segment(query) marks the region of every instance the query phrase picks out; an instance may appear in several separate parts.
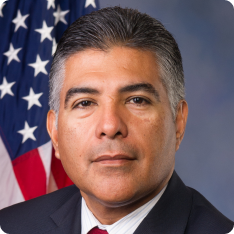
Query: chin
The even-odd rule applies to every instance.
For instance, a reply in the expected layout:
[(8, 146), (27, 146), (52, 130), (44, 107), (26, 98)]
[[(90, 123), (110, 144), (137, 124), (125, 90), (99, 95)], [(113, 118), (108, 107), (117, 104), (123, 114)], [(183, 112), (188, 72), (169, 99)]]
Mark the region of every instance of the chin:
[(111, 208), (115, 208), (128, 205), (134, 202), (135, 201), (134, 198), (136, 196), (130, 196), (130, 194), (123, 194), (120, 192), (119, 191), (118, 195), (114, 196), (110, 195), (112, 196), (100, 196), (96, 197), (100, 203), (107, 207)]
[(136, 196), (136, 188), (129, 183), (122, 181), (124, 183), (106, 183), (99, 186), (95, 188), (93, 188), (85, 194), (89, 194), (101, 203), (106, 206), (111, 207), (117, 207), (126, 205), (132, 202)]

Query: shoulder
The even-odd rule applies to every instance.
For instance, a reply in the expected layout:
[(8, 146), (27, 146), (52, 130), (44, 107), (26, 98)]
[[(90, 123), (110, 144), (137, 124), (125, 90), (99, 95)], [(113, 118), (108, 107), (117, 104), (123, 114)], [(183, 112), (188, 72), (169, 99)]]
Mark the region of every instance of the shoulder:
[(192, 234), (203, 233), (221, 234), (228, 233), (233, 229), (234, 223), (226, 217), (220, 212), (202, 195), (197, 191), (196, 190), (189, 187), (187, 187), (190, 191), (192, 195), (192, 204), (190, 213), (186, 229), (186, 233)]
[(4, 231), (4, 227), (13, 226), (17, 227), (24, 226), (29, 224), (37, 226), (44, 225), (47, 223), (51, 222), (50, 215), (60, 208), (65, 203), (69, 200), (73, 200), (73, 202), (76, 202), (81, 198), (79, 190), (74, 184), (65, 188), (61, 189), (49, 194), (41, 196), (37, 198), (27, 201), (19, 203), (1, 210), (0, 211), (0, 225)]

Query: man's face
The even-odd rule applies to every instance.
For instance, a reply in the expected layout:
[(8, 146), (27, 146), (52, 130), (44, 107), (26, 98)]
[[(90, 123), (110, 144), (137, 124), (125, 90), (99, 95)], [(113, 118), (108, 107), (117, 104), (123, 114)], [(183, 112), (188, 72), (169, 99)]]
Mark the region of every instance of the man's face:
[(153, 53), (124, 47), (115, 47), (107, 52), (89, 49), (71, 56), (65, 63), (65, 78), (60, 97), (60, 107), (58, 117), (58, 128), (55, 127), (55, 114), (51, 111), (48, 115), (48, 127), (56, 152), (56, 156), (61, 159), (63, 165), (68, 175), (85, 196), (89, 196), (110, 207), (121, 206), (135, 201), (154, 192), (159, 192), (168, 181), (174, 169), (174, 156), (180, 142), (184, 130), (177, 121), (173, 121), (170, 105), (166, 91), (159, 78), (159, 70)]

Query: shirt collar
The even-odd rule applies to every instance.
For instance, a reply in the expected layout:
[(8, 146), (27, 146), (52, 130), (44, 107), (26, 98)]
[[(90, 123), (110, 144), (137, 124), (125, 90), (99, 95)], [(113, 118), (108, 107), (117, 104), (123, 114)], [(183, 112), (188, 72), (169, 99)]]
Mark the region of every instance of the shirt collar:
[(102, 225), (96, 218), (89, 209), (86, 204), (85, 200), (82, 197), (82, 205), (81, 210), (82, 214), (81, 219), (81, 230), (82, 228), (81, 234), (86, 234), (93, 228), (97, 226), (101, 229), (105, 230), (110, 234), (132, 234), (137, 228), (150, 211), (156, 204), (164, 192), (167, 186), (167, 184), (155, 197), (145, 204), (132, 212), (118, 221), (111, 225)]

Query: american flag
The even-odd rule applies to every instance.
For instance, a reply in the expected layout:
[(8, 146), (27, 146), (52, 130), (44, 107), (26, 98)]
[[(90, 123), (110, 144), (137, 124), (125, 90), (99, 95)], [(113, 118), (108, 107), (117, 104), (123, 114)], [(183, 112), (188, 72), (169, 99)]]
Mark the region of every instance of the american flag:
[(61, 188), (72, 183), (63, 170), (60, 161), (55, 158), (52, 153), (52, 145), (46, 129), (46, 118), (48, 110), (48, 96), (49, 88), (48, 86), (49, 72), (52, 60), (52, 56), (55, 51), (57, 43), (65, 29), (80, 16), (88, 13), (99, 8), (98, 0), (8, 0), (0, 6), (0, 209), (13, 204), (39, 196), (47, 193), (49, 185), (54, 188)]

